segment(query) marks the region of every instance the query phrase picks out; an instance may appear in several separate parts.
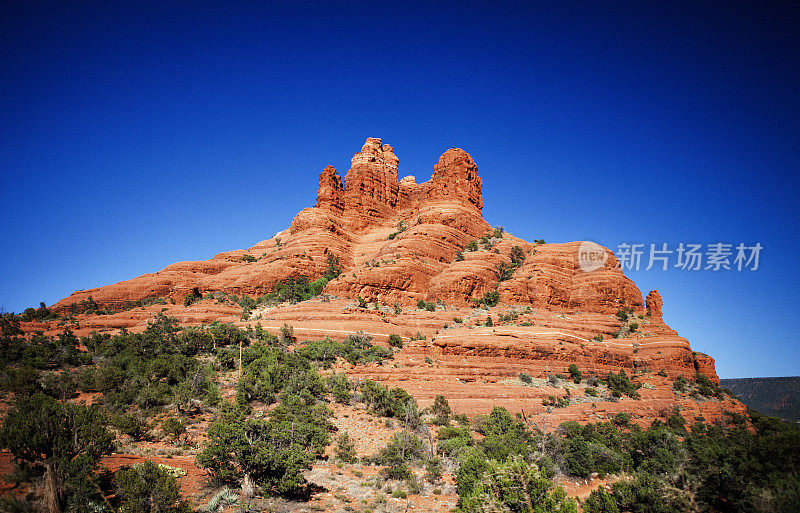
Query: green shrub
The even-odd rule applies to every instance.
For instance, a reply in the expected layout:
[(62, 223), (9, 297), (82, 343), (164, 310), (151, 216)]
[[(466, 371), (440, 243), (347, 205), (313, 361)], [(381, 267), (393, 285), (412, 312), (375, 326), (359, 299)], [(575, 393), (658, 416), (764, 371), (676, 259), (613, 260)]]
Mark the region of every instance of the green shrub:
[(467, 416), (468, 415), (461, 413), (463, 414), (457, 414), (453, 417), (454, 421), (458, 422), (460, 425), (464, 426), (468, 426), (469, 424), (469, 420)]
[(441, 459), (437, 458), (429, 458), (426, 463), (426, 470), (425, 477), (428, 482), (432, 483), (436, 483), (441, 479), (442, 473), (442, 463)]
[(346, 405), (350, 404), (351, 396), (352, 383), (350, 382), (345, 374), (337, 374), (335, 373), (326, 378), (326, 386), (328, 391), (333, 395), (334, 399), (337, 403)]
[(510, 258), (513, 265), (517, 267), (521, 265), (525, 261), (526, 257), (524, 250), (520, 246), (517, 245), (513, 246), (510, 254)]
[(481, 479), (486, 471), (489, 467), (489, 462), (485, 454), (481, 450), (472, 449), (466, 453), (466, 456), (459, 466), (456, 472), (456, 482), (457, 492), (459, 496), (459, 503), (463, 503), (465, 499), (473, 494), (476, 485)]
[(513, 276), (514, 271), (516, 270), (516, 266), (502, 262), (495, 265), (495, 272), (498, 282), (510, 280)]
[(328, 253), (327, 258), (327, 267), (325, 272), (323, 276), (329, 281), (335, 279), (342, 274), (342, 268), (339, 257), (332, 254), (333, 253)]
[(368, 379), (364, 379), (360, 385), (363, 401), (372, 412), (387, 417), (393, 417), (404, 422), (408, 419), (409, 427), (415, 427), (419, 425), (419, 413), (415, 399), (403, 389), (397, 387), (390, 390), (384, 385)]
[(388, 240), (392, 240), (398, 235), (403, 232), (407, 229), (407, 227), (404, 221), (400, 221), (397, 226), (397, 231), (392, 233), (388, 236)]
[(249, 408), (229, 403), (224, 407), (209, 428), (206, 446), (196, 459), (197, 463), (208, 470), (212, 480), (219, 483), (237, 483), (246, 473), (265, 494), (295, 494), (306, 483), (303, 473), (310, 468), (314, 458), (322, 455), (330, 439), (330, 431), (334, 428), (329, 420), (331, 413), (324, 405), (311, 404), (294, 394), (284, 394), (283, 399), (279, 405), (270, 411), (268, 419), (249, 417)]
[(348, 335), (342, 343), (335, 342), (328, 338), (317, 341), (310, 341), (302, 348), (296, 350), (297, 354), (312, 361), (323, 363), (324, 367), (328, 368), (336, 361), (337, 357), (341, 357), (353, 365), (360, 365), (372, 362), (380, 363), (386, 359), (390, 359), (394, 356), (391, 350), (380, 346), (371, 345), (371, 336), (359, 331), (359, 333)]
[(137, 441), (144, 439), (148, 429), (147, 422), (135, 415), (127, 413), (115, 415), (109, 416), (109, 421), (110, 425)]
[(433, 422), (435, 425), (442, 426), (449, 424), (450, 417), (452, 413), (452, 410), (446, 398), (442, 395), (437, 395), (431, 408), (434, 418)]
[(533, 378), (528, 374), (524, 373), (520, 373), (519, 376), (520, 382), (521, 380), (524, 384), (528, 385), (532, 384), (533, 380)]
[(99, 493), (96, 472), (102, 456), (112, 452), (114, 436), (106, 429), (104, 417), (97, 406), (74, 405), (61, 403), (48, 396), (37, 394), (30, 397), (17, 398), (8, 410), (0, 431), (0, 448), (7, 449), (16, 463), (31, 471), (27, 476), (18, 476), (23, 480), (30, 482), (34, 476), (42, 476), (52, 485), (45, 487), (45, 503), (53, 504), (56, 509), (71, 509), (82, 507), (88, 502), (102, 499)]
[(572, 363), (569, 367), (568, 370), (572, 379), (573, 379), (574, 383), (578, 384), (580, 383), (582, 378), (582, 374), (580, 370), (578, 368), (576, 364)]
[(325, 287), (329, 281), (328, 277), (323, 276), (312, 282), (309, 286), (309, 292), (312, 296), (316, 296), (320, 295)]
[(697, 372), (695, 378), (698, 393), (703, 396), (708, 397), (716, 397), (720, 399), (724, 398), (724, 393), (720, 386), (712, 382), (708, 377), (701, 373)]
[(641, 384), (635, 384), (630, 381), (625, 373), (624, 369), (621, 369), (619, 374), (616, 375), (610, 371), (607, 380), (607, 386), (614, 396), (619, 397), (624, 394), (634, 399), (639, 399), (640, 397), (638, 390), (641, 386)]
[(481, 442), (481, 448), (488, 458), (503, 461), (513, 454), (525, 454), (530, 450), (533, 439), (524, 422), (516, 418), (504, 408), (495, 406), (480, 429), (485, 438)]
[(377, 455), (372, 458), (373, 463), (386, 466), (381, 473), (388, 479), (393, 479), (404, 480), (409, 478), (412, 474), (411, 470), (409, 465), (416, 465), (422, 463), (425, 459), (427, 452), (421, 439), (415, 435), (406, 431), (394, 434), (388, 445), (382, 449)]
[(611, 422), (616, 426), (624, 427), (625, 426), (630, 426), (630, 419), (631, 417), (629, 413), (621, 412), (616, 414), (613, 418)]
[(600, 486), (590, 494), (586, 501), (582, 504), (584, 513), (620, 513), (613, 495), (609, 494), (602, 486)]
[(180, 488), (175, 477), (165, 468), (156, 464), (149, 459), (132, 467), (119, 469), (115, 474), (115, 478), (117, 489), (117, 496), (120, 500), (121, 510), (126, 512), (159, 513), (184, 511), (188, 512), (192, 510), (187, 504), (182, 502), (180, 496)]
[(197, 288), (195, 288), (185, 295), (183, 301), (183, 306), (187, 307), (198, 301), (202, 299), (202, 295)]
[(169, 417), (161, 422), (161, 428), (164, 433), (176, 440), (182, 435), (186, 432), (186, 424), (184, 420), (178, 419), (174, 417)]
[(448, 457), (455, 457), (464, 452), (466, 448), (473, 446), (475, 442), (468, 428), (464, 427), (456, 428), (458, 427), (445, 426), (438, 430), (438, 438), (437, 449), (438, 453)]
[(351, 440), (348, 433), (346, 431), (337, 437), (337, 444), (335, 448), (335, 457), (345, 463), (355, 463), (357, 460), (355, 446)]
[(499, 292), (496, 290), (485, 293), (482, 299), (482, 303), (489, 307), (493, 307), (497, 305), (499, 301)]
[(569, 396), (561, 397), (556, 397), (551, 395), (547, 398), (542, 400), (542, 404), (545, 406), (550, 406), (558, 408), (568, 407), (571, 401)]
[(553, 484), (537, 466), (528, 464), (522, 456), (513, 456), (507, 462), (489, 461), (481, 475), (474, 483), (470, 492), (460, 496), (461, 510), (466, 513), (492, 511), (546, 512), (561, 513), (574, 513), (578, 510), (573, 499), (567, 498), (562, 487), (553, 488)]
[(404, 344), (403, 343), (402, 339), (399, 335), (395, 334), (390, 334), (389, 337), (388, 342), (391, 347), (393, 347), (402, 348)]
[(426, 301), (420, 299), (417, 303), (417, 308), (423, 310), (430, 311), (432, 312), (436, 310), (436, 304), (432, 302), (424, 302)]

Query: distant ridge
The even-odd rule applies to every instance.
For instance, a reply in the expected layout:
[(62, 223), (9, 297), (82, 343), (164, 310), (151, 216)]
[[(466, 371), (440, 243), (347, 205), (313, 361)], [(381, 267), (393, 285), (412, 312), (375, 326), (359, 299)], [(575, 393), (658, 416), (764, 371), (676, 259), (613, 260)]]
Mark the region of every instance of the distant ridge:
[(795, 422), (800, 421), (800, 377), (774, 377), (752, 378), (721, 379), (721, 386), (730, 389), (747, 406), (765, 415), (774, 416)]

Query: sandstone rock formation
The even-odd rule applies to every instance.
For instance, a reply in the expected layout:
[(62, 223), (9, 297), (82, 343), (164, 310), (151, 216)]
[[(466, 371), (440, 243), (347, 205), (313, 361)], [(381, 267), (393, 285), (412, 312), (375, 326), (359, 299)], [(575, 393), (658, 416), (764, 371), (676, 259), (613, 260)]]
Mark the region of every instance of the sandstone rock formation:
[[(268, 292), (278, 282), (290, 276), (305, 275), (312, 279), (324, 274), (328, 252), (338, 256), (345, 269), (341, 278), (329, 284), (326, 293), (342, 296), (351, 295), (385, 303), (413, 304), (419, 299), (464, 305), (497, 287), (502, 302), (530, 304), (534, 306), (612, 312), (621, 306), (643, 307), (640, 291), (616, 268), (613, 256), (604, 268), (587, 274), (576, 267), (577, 243), (534, 245), (509, 235), (494, 241), (493, 251), (467, 252), (463, 260), (456, 260), (456, 252), (491, 229), (482, 217), (482, 181), (473, 158), (458, 147), (449, 149), (440, 158), (429, 181), (418, 184), (413, 177), (397, 180), (398, 159), (392, 147), (375, 138), (369, 138), (355, 156), (343, 182), (335, 168), (327, 165), (320, 175), (316, 206), (299, 212), (287, 231), (248, 249), (222, 253), (208, 261), (176, 263), (158, 272), (100, 288), (79, 291), (55, 305), (58, 310), (91, 297), (100, 304), (167, 296), (177, 301), (190, 291), (259, 295)], [(510, 262), (508, 255), (514, 245), (522, 246), (528, 256), (511, 280), (498, 283), (496, 266)], [(240, 260), (246, 254), (258, 261)]]
[(653, 316), (658, 318), (662, 318), (662, 311), (663, 301), (658, 291), (654, 290), (648, 293), (646, 300), (646, 304), (647, 312)]
[[(277, 329), (285, 322), (293, 325), (300, 341), (328, 336), (338, 339), (362, 329), (383, 343), (391, 332), (404, 336), (408, 344), (396, 357), (399, 367), (381, 366), (347, 369), (347, 373), (403, 386), (424, 403), (443, 391), (463, 411), (478, 413), (497, 404), (543, 414), (541, 399), (556, 392), (520, 386), (516, 378), (522, 371), (540, 379), (564, 371), (573, 362), (586, 374), (599, 376), (622, 369), (653, 388), (643, 390), (643, 404), (605, 403), (599, 411), (596, 403), (580, 403), (563, 410), (564, 418), (587, 420), (637, 408), (643, 423), (675, 404), (670, 381), (681, 375), (691, 379), (697, 371), (718, 382), (712, 357), (692, 351), (688, 341), (666, 325), (662, 317), (663, 300), (657, 291), (651, 291), (644, 302), (638, 287), (624, 275), (610, 249), (604, 266), (587, 273), (578, 266), (579, 243), (530, 243), (506, 233), (487, 236), (492, 230), (482, 217), (482, 182), (473, 159), (466, 151), (452, 147), (441, 156), (428, 182), (418, 183), (413, 176), (398, 180), (398, 159), (392, 147), (370, 137), (353, 159), (344, 181), (331, 165), (320, 173), (316, 206), (299, 211), (288, 229), (245, 250), (222, 253), (207, 261), (175, 263), (160, 271), (104, 287), (76, 292), (53, 306), (57, 311), (91, 297), (101, 305), (153, 297), (173, 299), (166, 312), (186, 323), (229, 322), (253, 324), (240, 319), (241, 308), (206, 300), (185, 309), (180, 302), (188, 291), (262, 295), (289, 276), (304, 275), (314, 280), (325, 272), (329, 253), (338, 257), (344, 272), (325, 287), (326, 299), (267, 308), (253, 313), (265, 329)], [(104, 316), (83, 316), (78, 334), (123, 328), (142, 329), (161, 305)], [(700, 407), (692, 401), (682, 404), (687, 415), (722, 416), (722, 405)], [(499, 306), (473, 308), (473, 300), (497, 290)], [(512, 267), (512, 250), (518, 246), (525, 258), (520, 262), (518, 249), (513, 272), (500, 282), (500, 269)], [(614, 315), (622, 308), (634, 313), (637, 329)], [(419, 311), (415, 306), (419, 299), (439, 304), (435, 312)], [(377, 312), (358, 308), (356, 296), (378, 304)], [(724, 407), (734, 412), (742, 406), (735, 402)], [(497, 326), (483, 326), (488, 315)], [(468, 250), (468, 245), (483, 236), (482, 242)], [(500, 321), (513, 310), (513, 321)]]

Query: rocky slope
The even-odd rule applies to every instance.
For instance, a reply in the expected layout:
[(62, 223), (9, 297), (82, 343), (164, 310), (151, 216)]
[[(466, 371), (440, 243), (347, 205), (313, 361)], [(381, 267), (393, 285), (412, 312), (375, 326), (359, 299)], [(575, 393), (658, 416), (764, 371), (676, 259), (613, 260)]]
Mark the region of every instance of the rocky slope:
[[(102, 306), (151, 297), (166, 298), (169, 303), (107, 315), (78, 316), (78, 334), (124, 328), (140, 329), (161, 309), (188, 324), (227, 321), (277, 330), (283, 323), (292, 324), (300, 341), (328, 336), (338, 339), (361, 329), (383, 344), (392, 332), (404, 337), (407, 346), (395, 356), (396, 364), (347, 370), (353, 374), (403, 386), (424, 404), (443, 392), (459, 412), (484, 413), (496, 404), (553, 419), (601, 420), (621, 411), (633, 412), (644, 423), (679, 405), (687, 419), (720, 417), (724, 410), (744, 412), (742, 404), (732, 400), (692, 399), (671, 389), (672, 380), (682, 375), (692, 379), (697, 371), (718, 382), (712, 358), (692, 351), (688, 341), (667, 326), (662, 319), (660, 294), (652, 290), (645, 300), (636, 285), (623, 274), (610, 250), (604, 266), (587, 273), (578, 266), (578, 242), (560, 244), (527, 242), (507, 233), (494, 233), (482, 216), (481, 179), (471, 155), (460, 149), (447, 149), (434, 167), (431, 179), (419, 185), (412, 176), (398, 180), (398, 159), (392, 147), (370, 137), (355, 156), (343, 182), (335, 169), (328, 165), (320, 175), (316, 206), (299, 212), (288, 229), (247, 249), (222, 253), (207, 261), (177, 263), (157, 272), (105, 287), (75, 292), (54, 306), (61, 311), (90, 297)], [(180, 305), (187, 292), (262, 295), (287, 277), (304, 275), (314, 280), (326, 271), (329, 253), (339, 258), (343, 273), (325, 286), (325, 298), (257, 310), (244, 322), (240, 307), (206, 298), (186, 308)], [(642, 385), (641, 398), (599, 402), (585, 395), (585, 387), (546, 381), (550, 376), (564, 372), (574, 362), (587, 377), (622, 370)], [(541, 400), (566, 394), (574, 397), (571, 405), (553, 412)], [(499, 306), (475, 308), (472, 300), (497, 290)], [(419, 299), (438, 304), (433, 312), (415, 308)], [(512, 251), (518, 245), (525, 260), (512, 268)], [(356, 296), (370, 301), (371, 309), (358, 308)], [(526, 385), (518, 380), (521, 373), (530, 374), (535, 382)], [(615, 315), (622, 308), (629, 312), (627, 321)], [(499, 281), (502, 266), (514, 271)], [(494, 326), (483, 325), (491, 315)], [(56, 331), (55, 325), (38, 327)]]

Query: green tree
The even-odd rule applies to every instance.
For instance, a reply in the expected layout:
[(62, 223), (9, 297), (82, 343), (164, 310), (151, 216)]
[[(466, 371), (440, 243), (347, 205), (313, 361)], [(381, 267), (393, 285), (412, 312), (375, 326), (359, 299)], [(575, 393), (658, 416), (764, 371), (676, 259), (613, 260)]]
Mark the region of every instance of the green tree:
[(619, 510), (613, 496), (607, 492), (603, 487), (599, 487), (592, 492), (583, 504), (583, 513), (619, 513)]
[(240, 481), (245, 496), (253, 495), (257, 486), (266, 494), (291, 494), (299, 492), (305, 483), (303, 472), (310, 468), (315, 456), (321, 456), (330, 438), (329, 431), (333, 428), (329, 421), (330, 411), (324, 406), (309, 406), (297, 396), (288, 396), (285, 401), (272, 410), (268, 420), (248, 417), (249, 410), (246, 406), (226, 404), (217, 419), (209, 428), (207, 445), (197, 458), (198, 463), (209, 470), (214, 481), (230, 483)]
[(523, 249), (519, 245), (513, 246), (511, 251), (510, 256), (511, 261), (514, 266), (520, 266), (524, 261), (526, 257)]
[(335, 448), (335, 452), (337, 459), (338, 459), (345, 463), (355, 463), (357, 459), (356, 455), (355, 446), (346, 431), (337, 437), (337, 444)]
[(186, 431), (186, 422), (180, 419), (171, 416), (161, 422), (161, 427), (164, 433), (170, 436), (173, 440), (177, 441)]
[(499, 301), (499, 293), (496, 289), (495, 291), (486, 292), (483, 297), (482, 302), (488, 307), (493, 307), (497, 305)]
[(98, 466), (101, 456), (112, 452), (114, 436), (106, 429), (103, 415), (97, 407), (91, 406), (63, 404), (48, 396), (37, 394), (29, 398), (21, 398), (11, 407), (0, 431), (0, 446), (10, 451), (16, 463), (31, 466), (43, 472), (45, 503), (49, 513), (60, 513), (64, 507), (73, 506), (86, 507), (96, 492), (94, 472)]
[(582, 377), (582, 373), (574, 362), (569, 366), (568, 370), (574, 382), (574, 383), (579, 384), (581, 381)]
[(436, 396), (435, 400), (431, 408), (431, 410), (435, 417), (433, 421), (435, 425), (444, 426), (448, 424), (452, 413), (452, 410), (446, 398), (441, 394)]
[(160, 466), (149, 460), (147, 460), (132, 467), (118, 469), (115, 476), (117, 494), (121, 504), (120, 513), (148, 513), (187, 512), (191, 511), (187, 504), (180, 499), (180, 488), (175, 477), (167, 468)]
[(503, 461), (513, 454), (525, 454), (529, 451), (532, 440), (531, 435), (522, 421), (517, 419), (507, 410), (501, 407), (494, 407), (485, 424), (481, 430), (485, 436), (481, 443), (483, 449), (488, 458)]
[(388, 342), (391, 347), (396, 347), (402, 349), (404, 344), (403, 343), (402, 339), (399, 335), (395, 334), (390, 334), (389, 337)]
[(327, 268), (323, 276), (329, 281), (334, 279), (338, 277), (342, 272), (342, 268), (339, 257), (330, 253), (327, 256)]
[(489, 466), (486, 456), (480, 449), (471, 449), (466, 452), (463, 460), (459, 466), (456, 475), (457, 492), (461, 502), (472, 494), (475, 487)]
[(481, 479), (477, 481), (471, 493), (462, 499), (462, 509), (465, 513), (493, 511), (529, 513), (577, 513), (577, 506), (574, 500), (567, 498), (564, 490), (560, 486), (554, 489), (552, 481), (537, 466), (528, 464), (522, 456), (514, 455), (506, 462), (490, 461)]

